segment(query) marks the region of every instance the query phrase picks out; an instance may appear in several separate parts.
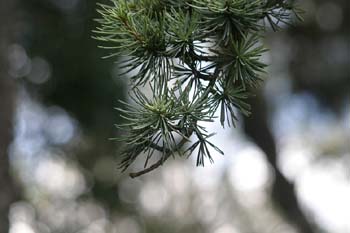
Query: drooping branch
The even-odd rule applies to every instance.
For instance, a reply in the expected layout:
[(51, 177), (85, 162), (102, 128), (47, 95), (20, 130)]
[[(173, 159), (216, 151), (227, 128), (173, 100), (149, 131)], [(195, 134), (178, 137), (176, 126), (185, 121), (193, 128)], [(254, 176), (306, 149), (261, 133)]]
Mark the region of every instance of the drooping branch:
[[(98, 36), (96, 38), (104, 43), (109, 42), (114, 45), (106, 47), (117, 51), (112, 53), (129, 57), (120, 64), (129, 72), (137, 72), (131, 76), (135, 105), (125, 104), (125, 109), (119, 109), (122, 116), (127, 122), (120, 127), (129, 133), (119, 140), (125, 143), (120, 166), (124, 172), (143, 152), (147, 152), (144, 170), (129, 175), (133, 178), (150, 172), (162, 165), (169, 157), (180, 150), (185, 142), (177, 143), (174, 136), (176, 134), (187, 140), (190, 134), (182, 133), (192, 129), (198, 141), (192, 142), (186, 151), (191, 153), (197, 150), (197, 166), (203, 166), (205, 157), (212, 161), (210, 146), (223, 155), (224, 153), (207, 139), (215, 134), (200, 126), (202, 122), (211, 122), (219, 116), (221, 124), (234, 125), (236, 108), (246, 116), (249, 112), (249, 106), (245, 101), (251, 90), (260, 83), (260, 74), (264, 72), (265, 64), (259, 60), (266, 50), (261, 44), (264, 18), (271, 21), (275, 27), (278, 22), (285, 22), (293, 6), (285, 1), (278, 2), (254, 1), (228, 1), (224, 0), (210, 1), (194, 0), (190, 3), (186, 1), (180, 4), (175, 1), (170, 1), (166, 4), (162, 1), (147, 1), (147, 5), (142, 1), (134, 1), (114, 0), (114, 6), (101, 5), (99, 12), (101, 16), (97, 21), (100, 25), (95, 32)], [(152, 91), (152, 98), (148, 98), (137, 87), (150, 84)], [(156, 150), (162, 152), (160, 160), (147, 167), (148, 162)], [(171, 84), (173, 79), (177, 79), (174, 85)], [(179, 60), (178, 66), (173, 64)], [(220, 108), (220, 115), (216, 112)]]

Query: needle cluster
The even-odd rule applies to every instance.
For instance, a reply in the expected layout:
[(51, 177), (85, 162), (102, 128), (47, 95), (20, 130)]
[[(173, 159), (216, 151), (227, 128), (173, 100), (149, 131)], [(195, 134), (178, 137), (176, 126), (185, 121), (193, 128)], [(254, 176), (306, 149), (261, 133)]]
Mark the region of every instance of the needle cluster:
[[(210, 137), (215, 135), (203, 126), (203, 122), (211, 122), (218, 117), (223, 127), (235, 125), (238, 111), (245, 115), (250, 115), (250, 106), (246, 102), (252, 91), (261, 81), (261, 76), (266, 66), (260, 59), (266, 50), (261, 42), (263, 32), (268, 28), (278, 30), (280, 23), (288, 24), (293, 17), (300, 18), (293, 0), (111, 0), (111, 4), (107, 5), (100, 4), (98, 8), (100, 15), (94, 38), (102, 42), (102, 47), (110, 50), (108, 57), (118, 56), (121, 71), (131, 76), (131, 98), (134, 103), (123, 103), (124, 108), (118, 108), (126, 123), (116, 126), (126, 132), (120, 139), (125, 145), (120, 166), (125, 171), (140, 155), (145, 158), (144, 170), (129, 175), (136, 178), (161, 166), (170, 156), (197, 155), (197, 165), (204, 166), (205, 157), (213, 163), (212, 150), (224, 154), (220, 149), (210, 142)], [(160, 159), (150, 165), (150, 160), (157, 150), (160, 154)], [(146, 85), (151, 87), (151, 95), (146, 95), (140, 88)]]

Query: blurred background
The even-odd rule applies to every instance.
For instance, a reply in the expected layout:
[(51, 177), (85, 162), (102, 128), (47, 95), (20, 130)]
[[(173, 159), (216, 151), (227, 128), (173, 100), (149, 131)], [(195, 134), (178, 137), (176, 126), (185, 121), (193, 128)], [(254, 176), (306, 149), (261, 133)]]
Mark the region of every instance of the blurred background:
[[(125, 99), (128, 80), (119, 76), (118, 68), (113, 60), (100, 59), (107, 52), (97, 48), (97, 42), (91, 39), (96, 13), (96, 2), (92, 0), (0, 0), (0, 233), (249, 233), (350, 233), (350, 4), (348, 0), (304, 0), (299, 3), (305, 11), (305, 21), (276, 33), (266, 31), (266, 45), (271, 51), (263, 58), (269, 65), (266, 81), (252, 101), (253, 115), (246, 119), (240, 119), (238, 128), (223, 130), (219, 123), (208, 126), (210, 130), (219, 132), (213, 140), (225, 152), (225, 156), (215, 156), (215, 163), (204, 168), (196, 168), (193, 159), (170, 160), (162, 168), (140, 178), (132, 179), (117, 169), (120, 145), (107, 139), (118, 135), (113, 125), (121, 120), (113, 108), (118, 106), (118, 99)], [(141, 164), (136, 164), (131, 170), (141, 169)]]

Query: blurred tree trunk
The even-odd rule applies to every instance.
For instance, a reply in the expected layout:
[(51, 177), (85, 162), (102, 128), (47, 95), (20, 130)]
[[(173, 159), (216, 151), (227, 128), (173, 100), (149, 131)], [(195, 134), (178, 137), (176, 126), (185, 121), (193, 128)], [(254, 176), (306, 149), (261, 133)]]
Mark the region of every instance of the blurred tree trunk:
[(8, 214), (10, 205), (15, 199), (15, 186), (12, 178), (10, 174), (8, 150), (13, 137), (13, 125), (15, 102), (15, 81), (8, 73), (7, 49), (11, 39), (11, 33), (10, 29), (11, 25), (10, 19), (13, 15), (12, 8), (14, 4), (14, 0), (1, 0), (0, 3), (0, 233), (7, 233), (9, 230)]
[(275, 177), (274, 178), (271, 196), (273, 202), (288, 222), (293, 225), (301, 233), (312, 233), (317, 232), (316, 228), (312, 225), (304, 214), (298, 202), (294, 187), (294, 184), (287, 180), (287, 179), (282, 173), (277, 164), (277, 154), (275, 141), (268, 125), (267, 115), (265, 103), (262, 96), (254, 97), (250, 102), (252, 109), (252, 116), (245, 118), (245, 132), (264, 152), (268, 161), (273, 169)]

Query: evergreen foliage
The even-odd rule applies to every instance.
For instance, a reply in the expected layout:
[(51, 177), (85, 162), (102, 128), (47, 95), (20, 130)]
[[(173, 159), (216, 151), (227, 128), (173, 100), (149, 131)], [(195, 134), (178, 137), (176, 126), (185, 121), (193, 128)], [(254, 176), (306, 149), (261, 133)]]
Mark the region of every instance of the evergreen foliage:
[[(261, 80), (260, 76), (266, 65), (259, 60), (266, 50), (261, 43), (262, 35), (268, 24), (274, 30), (278, 29), (280, 23), (288, 23), (294, 14), (299, 19), (299, 11), (296, 11), (294, 0), (111, 0), (111, 5), (100, 4), (98, 11), (102, 17), (97, 20), (99, 27), (94, 31), (96, 39), (104, 43), (103, 48), (110, 49), (111, 53), (105, 57), (121, 56), (120, 66), (126, 74), (130, 74), (132, 87), (130, 95), (134, 104), (124, 103), (125, 108), (119, 110), (126, 123), (116, 126), (127, 133), (118, 139), (126, 143), (120, 167), (125, 170), (141, 155), (145, 157), (144, 171), (129, 174), (132, 178), (151, 171), (161, 165), (171, 156), (189, 156), (196, 152), (198, 166), (204, 166), (205, 157), (213, 163), (210, 147), (223, 155), (222, 151), (210, 142), (210, 138), (215, 133), (210, 133), (202, 126), (202, 122), (211, 122), (218, 116), (222, 126), (235, 125), (237, 110), (245, 115), (250, 115), (250, 107), (245, 101)], [(155, 151), (161, 152), (161, 159), (149, 166), (149, 162)], [(139, 89), (145, 85), (151, 88), (152, 96), (148, 97)]]

